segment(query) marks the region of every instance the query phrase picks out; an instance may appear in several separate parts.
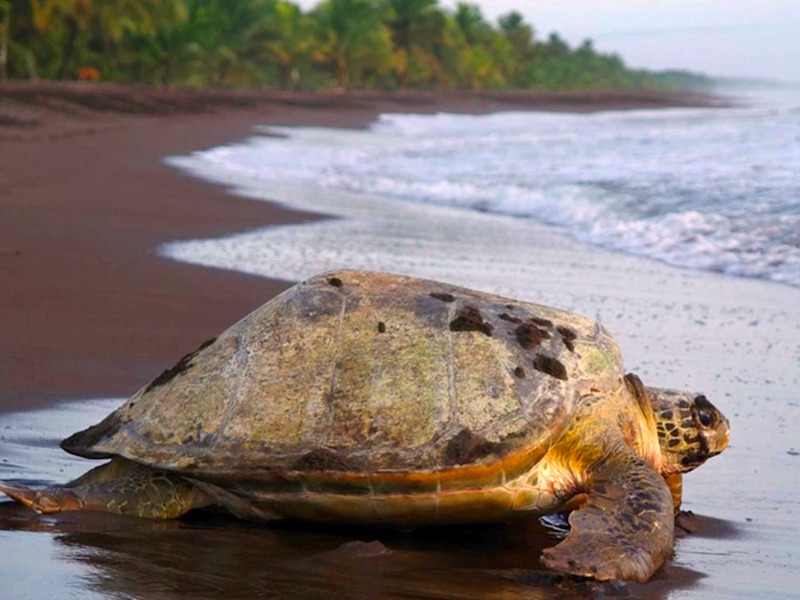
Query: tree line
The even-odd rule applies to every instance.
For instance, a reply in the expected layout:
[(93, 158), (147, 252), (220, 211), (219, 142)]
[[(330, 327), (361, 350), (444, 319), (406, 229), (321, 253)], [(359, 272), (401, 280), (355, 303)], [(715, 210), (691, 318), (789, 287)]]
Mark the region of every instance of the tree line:
[(288, 0), (0, 0), (0, 78), (25, 79), (97, 79), (146, 83), (295, 89), (343, 88), (418, 89), (515, 89), (578, 90), (701, 87), (707, 79), (682, 72), (659, 74), (627, 68), (619, 55), (596, 51), (590, 39), (573, 48), (555, 32), (543, 39), (519, 12), (513, 11), (490, 23), (476, 4), (461, 2), (452, 10), (440, 6), (438, 0), (323, 0), (307, 12)]

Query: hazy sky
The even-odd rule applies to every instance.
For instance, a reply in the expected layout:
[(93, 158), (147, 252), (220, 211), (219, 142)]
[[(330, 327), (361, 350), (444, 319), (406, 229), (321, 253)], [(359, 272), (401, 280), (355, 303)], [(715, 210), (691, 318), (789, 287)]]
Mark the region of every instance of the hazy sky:
[[(618, 52), (629, 66), (657, 69), (682, 68), (720, 76), (761, 77), (800, 81), (800, 0), (471, 0), (482, 7), (485, 17), (494, 21), (498, 15), (517, 9), (535, 27), (540, 39), (557, 30), (571, 44), (576, 45), (586, 38), (592, 38), (598, 50)], [(300, 0), (304, 9), (316, 5), (316, 0)], [(439, 0), (442, 6), (454, 7), (457, 0)]]

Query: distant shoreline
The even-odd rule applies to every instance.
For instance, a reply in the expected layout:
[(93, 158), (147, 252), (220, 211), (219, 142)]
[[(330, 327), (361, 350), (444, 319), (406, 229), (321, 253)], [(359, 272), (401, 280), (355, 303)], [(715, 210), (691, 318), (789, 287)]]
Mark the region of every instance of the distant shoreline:
[[(79, 121), (91, 116), (98, 120), (108, 116), (169, 116), (215, 114), (225, 110), (256, 110), (284, 122), (288, 110), (316, 111), (321, 123), (339, 124), (345, 114), (358, 117), (344, 120), (345, 126), (363, 126), (366, 115), (376, 116), (382, 112), (402, 112), (421, 113), (446, 112), (479, 114), (508, 110), (524, 110), (574, 112), (680, 107), (719, 107), (731, 104), (726, 98), (706, 93), (629, 90), (561, 92), (506, 90), (401, 90), (397, 91), (353, 90), (292, 91), (150, 86), (135, 84), (44, 81), (36, 82), (0, 82), (0, 139), (8, 139), (8, 130), (21, 130), (31, 133), (51, 125), (53, 120), (68, 118)], [(336, 110), (337, 115), (322, 116)]]
[(190, 178), (163, 164), (163, 158), (236, 141), (252, 133), (254, 124), (365, 127), (383, 112), (480, 114), (508, 110), (589, 111), (724, 105), (724, 99), (703, 95), (636, 92), (546, 93), (508, 92), (282, 92), (150, 87), (131, 85), (43, 82), (0, 84), (0, 270), (4, 291), (0, 304), (0, 411), (46, 406), (57, 400), (128, 395), (191, 349), (285, 288), (289, 283), (175, 263), (156, 256), (155, 248), (171, 240), (217, 236), (238, 231), (317, 218), (269, 204), (233, 198), (222, 187)]

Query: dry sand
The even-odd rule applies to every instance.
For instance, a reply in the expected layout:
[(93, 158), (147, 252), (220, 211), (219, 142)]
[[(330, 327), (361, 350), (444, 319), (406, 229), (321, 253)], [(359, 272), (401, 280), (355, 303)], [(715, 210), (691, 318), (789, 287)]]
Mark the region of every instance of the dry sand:
[[(675, 559), (646, 586), (587, 586), (554, 580), (537, 571), (540, 547), (553, 543), (541, 530), (482, 529), (411, 536), (378, 533), (260, 528), (225, 520), (164, 524), (78, 514), (41, 519), (5, 504), (0, 511), (0, 575), (5, 592), (17, 597), (49, 597), (68, 586), (81, 597), (214, 598), (225, 595), (273, 597), (376, 597), (551, 598), (615, 595), (655, 598), (792, 598), (800, 591), (800, 504), (796, 479), (800, 471), (800, 373), (800, 291), (783, 286), (676, 269), (661, 264), (574, 244), (542, 226), (507, 223), (502, 225), (515, 256), (530, 257), (512, 271), (500, 269), (498, 257), (466, 261), (484, 287), (494, 276), (501, 291), (538, 289), (532, 299), (571, 308), (601, 319), (620, 341), (629, 369), (639, 372), (649, 384), (688, 387), (704, 392), (731, 417), (733, 435), (731, 449), (686, 479), (686, 508), (694, 511), (696, 532), (677, 541)], [(154, 255), (155, 246), (168, 240), (211, 236), (310, 216), (227, 197), (220, 188), (186, 178), (158, 163), (161, 156), (183, 153), (247, 134), (254, 123), (363, 125), (380, 110), (399, 109), (385, 98), (365, 107), (320, 111), (319, 104), (266, 102), (257, 106), (170, 117), (151, 115), (52, 116), (54, 108), (30, 108), (0, 91), (0, 115), (44, 122), (39, 128), (0, 127), (0, 269), (3, 285), (0, 297), (0, 408), (35, 407), (62, 398), (123, 395), (287, 284), (166, 261)], [(80, 403), (53, 410), (5, 416), (0, 420), (0, 477), (61, 480), (86, 468), (57, 450), (55, 442), (78, 422), (92, 422), (110, 404)], [(475, 246), (468, 235), (486, 236), (492, 219), (461, 215), (459, 228), (465, 253)], [(347, 226), (335, 220), (308, 225), (324, 240), (326, 228)], [(455, 259), (446, 278), (472, 283)], [(424, 94), (416, 104), (435, 111), (438, 105)], [(478, 97), (472, 111), (492, 110)], [(510, 237), (508, 227), (525, 228)]]

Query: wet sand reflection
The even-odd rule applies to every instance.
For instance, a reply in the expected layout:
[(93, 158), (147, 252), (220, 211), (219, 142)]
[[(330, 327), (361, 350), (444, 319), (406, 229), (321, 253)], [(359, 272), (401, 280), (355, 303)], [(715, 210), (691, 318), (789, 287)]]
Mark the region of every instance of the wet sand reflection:
[[(56, 549), (48, 561), (41, 556), (43, 572), (21, 592), (24, 597), (45, 597), (52, 579), (60, 586), (73, 581), (71, 587), (103, 597), (146, 598), (150, 599), (244, 597), (277, 598), (443, 598), (554, 599), (580, 597), (628, 595), (641, 586), (622, 584), (599, 584), (563, 577), (543, 570), (538, 563), (542, 548), (554, 544), (554, 534), (539, 524), (423, 529), (410, 532), (369, 529), (314, 528), (299, 526), (270, 527), (240, 522), (221, 515), (198, 514), (180, 521), (158, 522), (102, 514), (74, 513), (42, 518), (6, 502), (0, 505), (0, 538), (9, 544), (5, 548), (35, 549), (32, 537), (49, 537)], [(665, 597), (670, 590), (690, 585), (699, 575), (678, 567), (666, 567), (647, 588), (648, 597)]]

